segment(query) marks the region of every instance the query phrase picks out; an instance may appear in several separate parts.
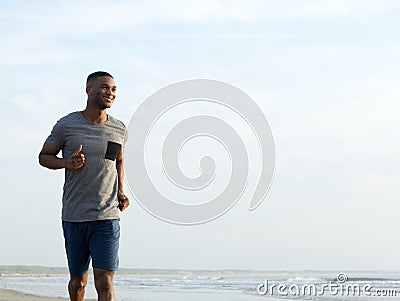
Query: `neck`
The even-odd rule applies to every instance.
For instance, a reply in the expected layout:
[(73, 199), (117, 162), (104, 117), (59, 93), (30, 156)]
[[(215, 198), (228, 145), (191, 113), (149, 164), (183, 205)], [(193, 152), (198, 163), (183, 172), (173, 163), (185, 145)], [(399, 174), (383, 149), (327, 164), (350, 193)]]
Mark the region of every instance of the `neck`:
[(82, 114), (85, 119), (94, 123), (102, 123), (106, 122), (108, 118), (105, 109), (94, 108), (90, 108), (88, 105), (83, 112), (82, 110)]

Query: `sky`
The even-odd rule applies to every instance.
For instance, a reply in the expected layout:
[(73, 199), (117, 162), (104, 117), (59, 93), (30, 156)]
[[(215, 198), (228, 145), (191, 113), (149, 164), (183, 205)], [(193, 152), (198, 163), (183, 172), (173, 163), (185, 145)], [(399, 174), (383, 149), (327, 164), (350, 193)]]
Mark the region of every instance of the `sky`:
[[(0, 15), (2, 44), (0, 51), (1, 81), (3, 85), (2, 130), (3, 142), (0, 151), (0, 242), (0, 265), (29, 265), (66, 266), (60, 215), (64, 171), (52, 171), (39, 166), (37, 156), (52, 127), (58, 119), (70, 112), (84, 109), (86, 103), (85, 82), (87, 75), (96, 70), (107, 70), (114, 76), (118, 89), (117, 99), (109, 113), (127, 124), (139, 104), (160, 88), (185, 79), (208, 78), (230, 83), (246, 92), (265, 114), (274, 135), (277, 156), (274, 181), (264, 202), (254, 212), (247, 209), (257, 178), (257, 153), (251, 156), (249, 184), (239, 202), (223, 216), (211, 222), (195, 226), (183, 226), (166, 223), (149, 214), (127, 193), (133, 202), (130, 208), (121, 214), (120, 267), (133, 268), (294, 270), (400, 270), (398, 256), (400, 245), (398, 238), (400, 203), (400, 141), (400, 41), (398, 37), (400, 6), (398, 1), (372, 0), (302, 1), (217, 1), (60, 1), (3, 1)], [(199, 140), (200, 146), (189, 147), (183, 152), (181, 166), (189, 174), (198, 171), (198, 150), (214, 146)], [(218, 111), (207, 106), (187, 107), (171, 118), (181, 118), (183, 113), (192, 116), (201, 112)], [(154, 168), (157, 150), (146, 156)], [(224, 152), (214, 145), (216, 159)], [(230, 176), (221, 167), (222, 180)], [(164, 135), (160, 126), (154, 137)], [(233, 121), (234, 126), (241, 127), (240, 121)], [(243, 138), (251, 145), (251, 138)]]

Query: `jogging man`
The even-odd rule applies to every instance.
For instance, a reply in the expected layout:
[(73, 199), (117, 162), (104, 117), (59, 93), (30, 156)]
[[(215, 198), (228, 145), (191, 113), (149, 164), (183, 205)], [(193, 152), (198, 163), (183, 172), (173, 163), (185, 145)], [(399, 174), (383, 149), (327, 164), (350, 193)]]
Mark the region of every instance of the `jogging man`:
[[(107, 109), (111, 107), (116, 97), (116, 87), (113, 77), (107, 72), (98, 71), (88, 76), (86, 85), (87, 103), (85, 110), (71, 113), (59, 120), (54, 126), (39, 155), (39, 163), (43, 166), (50, 169), (65, 169), (65, 179), (62, 202), (62, 221), (70, 278), (68, 288), (71, 301), (79, 301), (83, 300), (88, 277), (89, 262), (92, 260), (94, 279), (99, 301), (114, 301), (113, 276), (118, 267), (119, 261), (118, 253), (120, 232), (119, 223), (119, 210), (124, 211), (129, 205), (129, 199), (125, 196), (123, 186), (124, 173), (123, 160), (123, 148), (126, 138), (126, 130), (124, 124), (106, 113)], [(62, 158), (56, 156), (62, 150)]]

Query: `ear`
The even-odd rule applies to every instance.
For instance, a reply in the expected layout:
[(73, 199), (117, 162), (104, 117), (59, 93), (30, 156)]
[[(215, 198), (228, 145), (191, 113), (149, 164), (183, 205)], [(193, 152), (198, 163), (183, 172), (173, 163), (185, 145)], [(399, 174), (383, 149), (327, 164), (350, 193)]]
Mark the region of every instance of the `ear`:
[(89, 97), (91, 94), (91, 87), (89, 86), (87, 87), (86, 88), (86, 92)]

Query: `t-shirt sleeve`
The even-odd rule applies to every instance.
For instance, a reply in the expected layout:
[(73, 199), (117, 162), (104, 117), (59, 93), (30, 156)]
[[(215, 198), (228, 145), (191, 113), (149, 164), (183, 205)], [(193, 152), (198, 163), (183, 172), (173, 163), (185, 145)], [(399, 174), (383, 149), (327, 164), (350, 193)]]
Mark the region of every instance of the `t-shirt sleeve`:
[(62, 120), (59, 120), (54, 126), (52, 130), (50, 135), (48, 137), (45, 142), (52, 146), (53, 147), (58, 150), (60, 150), (63, 148), (64, 142), (64, 129)]
[(128, 138), (128, 130), (129, 129), (125, 128), (124, 139), (124, 147), (126, 145)]

